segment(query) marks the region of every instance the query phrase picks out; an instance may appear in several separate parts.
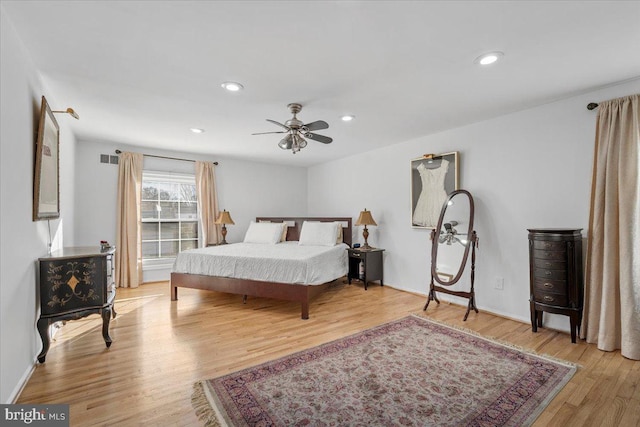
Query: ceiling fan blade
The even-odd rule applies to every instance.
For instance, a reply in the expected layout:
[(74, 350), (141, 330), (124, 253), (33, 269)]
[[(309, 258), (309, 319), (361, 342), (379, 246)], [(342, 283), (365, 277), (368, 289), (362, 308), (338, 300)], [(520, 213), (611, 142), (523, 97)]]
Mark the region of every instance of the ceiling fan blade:
[(324, 121), (319, 120), (321, 121), (317, 121), (309, 123), (304, 125), (304, 127), (310, 131), (313, 131), (326, 129), (330, 126)]
[(290, 128), (285, 125), (270, 119), (265, 119), (269, 122), (277, 125), (287, 130), (288, 131), (289, 129)]
[(317, 134), (311, 133), (305, 133), (304, 136), (315, 141), (327, 144), (331, 143), (333, 141), (332, 138)]
[(275, 131), (273, 132), (269, 132), (253, 133), (250, 135), (257, 135), (268, 134), (272, 134), (289, 133), (286, 131)]

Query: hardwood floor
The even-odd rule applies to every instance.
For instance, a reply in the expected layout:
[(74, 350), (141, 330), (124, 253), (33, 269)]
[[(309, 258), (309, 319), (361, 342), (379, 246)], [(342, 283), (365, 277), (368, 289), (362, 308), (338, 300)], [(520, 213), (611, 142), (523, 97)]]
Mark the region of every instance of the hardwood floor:
[[(171, 302), (168, 282), (143, 285), (136, 289), (118, 289), (116, 308), (118, 315), (111, 323), (112, 347), (106, 350), (100, 331), (101, 320), (97, 315), (78, 321), (68, 322), (57, 335), (44, 364), (38, 365), (16, 403), (69, 403), (71, 426), (113, 425), (126, 426), (134, 425), (183, 426), (199, 425), (190, 402), (193, 383), (273, 359), (366, 329), (370, 327), (414, 313), (421, 313), (426, 297), (373, 285), (365, 292), (360, 284), (347, 285), (340, 282), (314, 300), (310, 306), (310, 319), (301, 321), (299, 304), (252, 298), (242, 305), (242, 297), (214, 292), (180, 289), (178, 301)], [(426, 313), (427, 317), (469, 329), (529, 349), (580, 364), (581, 368), (536, 421), (535, 426), (640, 426), (640, 362), (625, 359), (617, 352), (606, 353), (583, 341), (571, 345), (569, 335), (544, 328), (534, 335), (529, 325), (482, 312), (471, 313), (467, 322), (461, 322), (465, 308), (445, 303), (438, 306), (432, 303)]]

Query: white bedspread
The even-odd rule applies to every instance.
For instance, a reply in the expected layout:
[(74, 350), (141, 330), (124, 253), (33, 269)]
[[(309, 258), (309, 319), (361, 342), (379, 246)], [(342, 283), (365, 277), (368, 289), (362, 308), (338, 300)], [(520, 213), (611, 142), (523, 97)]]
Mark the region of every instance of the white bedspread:
[(344, 276), (348, 270), (347, 244), (340, 244), (331, 247), (323, 246), (300, 246), (296, 241), (271, 244), (237, 243), (190, 250), (179, 253), (174, 263), (172, 272), (226, 277), (295, 284), (317, 285), (331, 281)]

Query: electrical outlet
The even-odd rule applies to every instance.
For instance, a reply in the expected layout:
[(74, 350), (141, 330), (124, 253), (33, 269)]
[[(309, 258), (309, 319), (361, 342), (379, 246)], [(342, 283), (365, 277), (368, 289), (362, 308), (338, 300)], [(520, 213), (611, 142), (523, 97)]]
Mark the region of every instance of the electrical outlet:
[(496, 277), (495, 280), (494, 284), (494, 288), (498, 290), (503, 290), (504, 288), (504, 278), (502, 277)]

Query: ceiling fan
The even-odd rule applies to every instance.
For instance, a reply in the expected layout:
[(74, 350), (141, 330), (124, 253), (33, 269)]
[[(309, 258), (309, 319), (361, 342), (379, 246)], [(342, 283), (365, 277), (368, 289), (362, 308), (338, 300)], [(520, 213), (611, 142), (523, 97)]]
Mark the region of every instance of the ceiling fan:
[(269, 122), (277, 125), (284, 129), (286, 129), (282, 131), (254, 133), (252, 135), (270, 134), (279, 133), (288, 134), (277, 144), (281, 149), (286, 150), (291, 149), (294, 154), (307, 146), (306, 138), (326, 144), (332, 143), (332, 138), (314, 133), (311, 131), (326, 129), (330, 126), (324, 121), (316, 121), (305, 124), (295, 116), (301, 111), (303, 105), (296, 103), (291, 103), (287, 105), (293, 117), (282, 124), (273, 120), (265, 119)]

